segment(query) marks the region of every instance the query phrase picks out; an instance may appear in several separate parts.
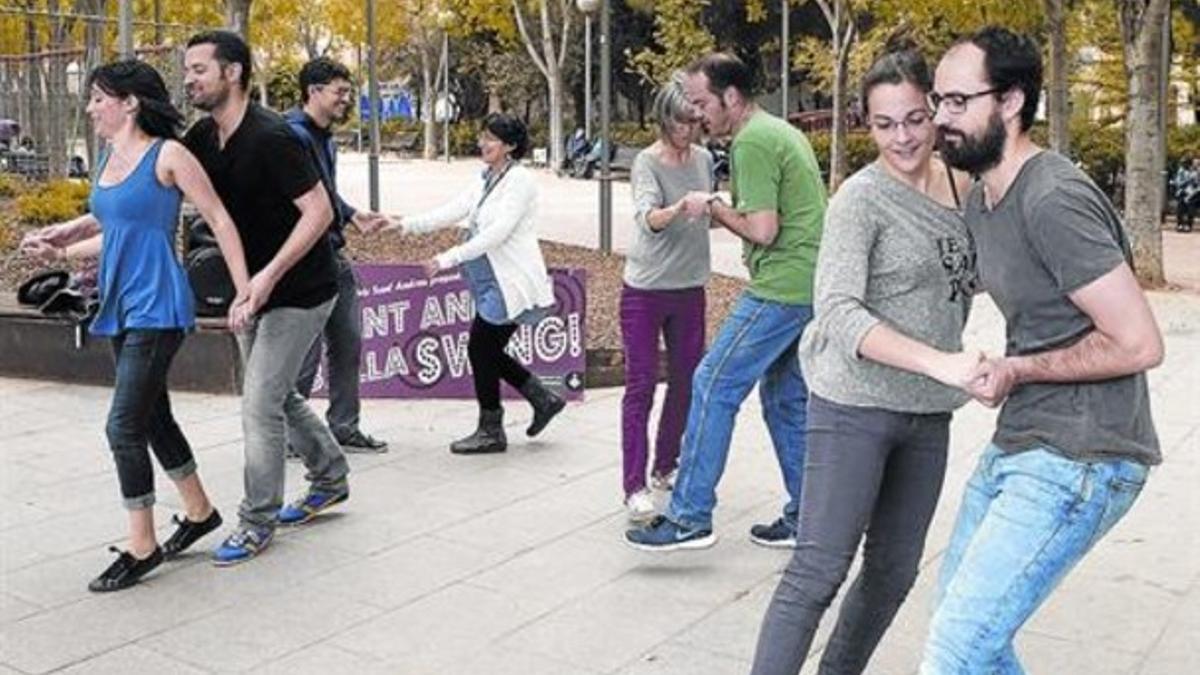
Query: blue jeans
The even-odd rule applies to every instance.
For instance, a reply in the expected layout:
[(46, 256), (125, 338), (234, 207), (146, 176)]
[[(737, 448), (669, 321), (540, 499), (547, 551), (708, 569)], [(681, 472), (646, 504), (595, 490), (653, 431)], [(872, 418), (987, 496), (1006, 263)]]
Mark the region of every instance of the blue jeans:
[(106, 434), (115, 463), (124, 506), (128, 509), (149, 509), (155, 502), (154, 474), (147, 446), (151, 448), (166, 474), (174, 481), (182, 480), (196, 471), (196, 464), (189, 444), (172, 415), (167, 388), (167, 378), (172, 361), (184, 339), (184, 331), (176, 329), (129, 329), (111, 338), (115, 365), (115, 380), (112, 402), (106, 424)]
[(994, 674), (1011, 675), (1023, 673), (1012, 644), (1016, 632), (1083, 556), (1130, 508), (1144, 485), (1149, 468), (1128, 460), (1077, 462), (1043, 447), (1008, 455), (992, 444), (987, 448), (966, 487), (955, 528), (942, 565), (936, 607), (920, 671), (922, 675)]
[(724, 471), (737, 412), (754, 385), (758, 383), (764, 418), (770, 433), (789, 498), (783, 516), (794, 526), (797, 520), (805, 450), (807, 388), (800, 370), (797, 351), (799, 338), (812, 315), (811, 305), (791, 305), (767, 301), (743, 292), (693, 375), (692, 394), (677, 480), (666, 516), (672, 521), (688, 528), (710, 529), (716, 501), (716, 487)]

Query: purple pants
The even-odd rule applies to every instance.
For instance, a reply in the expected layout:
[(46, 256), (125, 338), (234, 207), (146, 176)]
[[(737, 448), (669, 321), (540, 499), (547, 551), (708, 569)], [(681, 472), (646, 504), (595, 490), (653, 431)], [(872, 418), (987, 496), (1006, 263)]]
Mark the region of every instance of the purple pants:
[(704, 350), (706, 294), (703, 287), (678, 290), (641, 290), (624, 286), (620, 302), (620, 317), (625, 355), (625, 391), (622, 404), (623, 483), (626, 497), (646, 487), (646, 470), (648, 459), (648, 419), (653, 403), (657, 379), (659, 334), (663, 335), (669, 362), (666, 394), (658, 426), (653, 471), (655, 475), (667, 476), (676, 467), (690, 402), (692, 376)]

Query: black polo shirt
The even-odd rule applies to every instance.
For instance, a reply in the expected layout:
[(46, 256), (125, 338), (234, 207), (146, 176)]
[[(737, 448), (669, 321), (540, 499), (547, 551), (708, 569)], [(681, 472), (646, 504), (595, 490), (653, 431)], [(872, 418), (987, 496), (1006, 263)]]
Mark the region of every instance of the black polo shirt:
[[(240, 234), (249, 272), (253, 275), (262, 269), (274, 258), (294, 229), (301, 213), (293, 202), (320, 182), (320, 176), (309, 155), (281, 115), (250, 102), (243, 120), (222, 149), (219, 145), (217, 125), (210, 116), (191, 126), (183, 141), (204, 167)], [(333, 250), (327, 237), (321, 236), (305, 256), (283, 275), (263, 309), (282, 307), (311, 308), (333, 298), (337, 291), (336, 268)]]

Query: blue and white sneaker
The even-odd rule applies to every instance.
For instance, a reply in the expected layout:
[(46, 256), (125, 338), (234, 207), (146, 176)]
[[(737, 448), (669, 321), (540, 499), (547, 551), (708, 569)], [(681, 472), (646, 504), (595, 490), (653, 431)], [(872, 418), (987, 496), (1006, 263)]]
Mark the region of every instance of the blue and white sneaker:
[(333, 493), (310, 490), (307, 494), (291, 503), (284, 506), (280, 509), (277, 516), (278, 522), (282, 525), (294, 526), (306, 523), (328, 508), (347, 500), (349, 495), (348, 491)]
[(717, 539), (711, 529), (689, 529), (678, 524), (660, 515), (645, 527), (628, 530), (625, 535), (626, 543), (639, 550), (662, 552), (705, 549), (714, 545)]
[(251, 559), (257, 556), (269, 545), (273, 538), (274, 531), (268, 528), (241, 527), (231, 535), (214, 551), (212, 561), (215, 566), (231, 566)]

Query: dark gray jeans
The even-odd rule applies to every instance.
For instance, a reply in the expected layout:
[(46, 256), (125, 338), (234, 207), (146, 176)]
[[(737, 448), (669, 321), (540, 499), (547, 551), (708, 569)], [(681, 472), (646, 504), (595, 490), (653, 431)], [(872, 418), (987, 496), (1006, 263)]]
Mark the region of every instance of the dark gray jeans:
[(351, 262), (339, 251), (337, 255), (338, 277), (338, 291), (333, 309), (319, 336), (307, 353), (297, 380), (297, 389), (303, 398), (309, 398), (322, 354), (322, 342), (327, 360), (327, 367), (324, 373), (329, 403), (325, 420), (337, 439), (343, 440), (359, 430), (360, 406), (359, 384), (361, 344), (361, 312), (357, 294), (358, 286)]
[(800, 671), (821, 618), (846, 577), (861, 540), (865, 539), (861, 572), (846, 595), (835, 628), (820, 664), (820, 674), (861, 673), (915, 580), (927, 531), (943, 484), (951, 414), (913, 414), (840, 405), (810, 393), (807, 422), (807, 452), (802, 490), (797, 548), (770, 603), (760, 632), (752, 675), (794, 675)]

